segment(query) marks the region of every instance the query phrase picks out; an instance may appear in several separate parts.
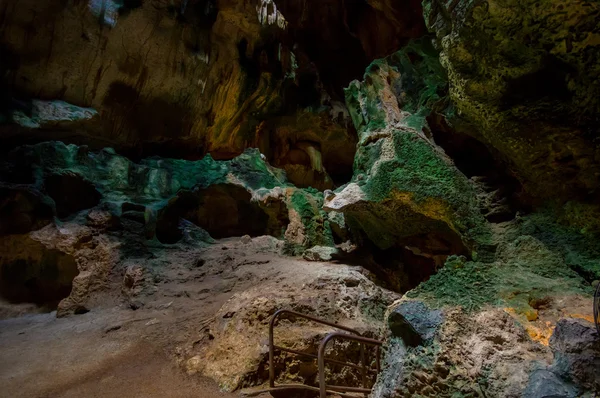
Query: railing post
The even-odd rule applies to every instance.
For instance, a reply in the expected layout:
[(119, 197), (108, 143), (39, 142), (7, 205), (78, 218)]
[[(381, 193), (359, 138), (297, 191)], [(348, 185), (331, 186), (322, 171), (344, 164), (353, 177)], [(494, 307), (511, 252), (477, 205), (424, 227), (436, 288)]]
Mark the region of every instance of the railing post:
[[(327, 385), (325, 379), (325, 353), (326, 347), (329, 341), (335, 338), (341, 338), (357, 342), (361, 344), (360, 349), (361, 362), (360, 366), (350, 363), (338, 362), (343, 366), (351, 366), (361, 370), (363, 386), (362, 388), (356, 388), (336, 386), (330, 386), (337, 391), (362, 392), (367, 396), (367, 376), (366, 355), (365, 348), (367, 344), (376, 346), (377, 352), (376, 362), (378, 373), (380, 369), (379, 354), (379, 346), (383, 343), (377, 340), (361, 336), (360, 333), (352, 329), (330, 322), (325, 321), (314, 317), (288, 310), (281, 309), (275, 312), (272, 317), (269, 324), (269, 382), (270, 388), (275, 389), (275, 379), (274, 352), (276, 347), (274, 343), (274, 331), (275, 323), (279, 316), (285, 313), (303, 318), (319, 323), (350, 332), (350, 334), (346, 333), (334, 332), (327, 335), (322, 341), (319, 347), (317, 358), (319, 371), (319, 386), (320, 398), (326, 398), (327, 392)], [(278, 347), (279, 350), (282, 350), (300, 355), (307, 355), (314, 358), (314, 356)], [(302, 388), (310, 389), (315, 387), (306, 386)], [(300, 388), (298, 384), (295, 388)]]
[[(360, 354), (361, 366), (362, 380), (362, 384), (363, 388), (367, 388), (367, 376), (365, 358), (365, 344), (361, 342), (360, 345)], [(366, 398), (367, 394), (365, 394)]]
[(279, 310), (274, 313), (269, 324), (269, 386), (274, 389), (275, 385), (275, 379), (274, 358), (274, 325), (276, 320), (278, 316), (283, 310)]
[(326, 346), (329, 340), (329, 336), (326, 336), (322, 341), (319, 347), (318, 354), (318, 362), (319, 378), (320, 398), (326, 398), (326, 394), (325, 371), (325, 361), (324, 359)]

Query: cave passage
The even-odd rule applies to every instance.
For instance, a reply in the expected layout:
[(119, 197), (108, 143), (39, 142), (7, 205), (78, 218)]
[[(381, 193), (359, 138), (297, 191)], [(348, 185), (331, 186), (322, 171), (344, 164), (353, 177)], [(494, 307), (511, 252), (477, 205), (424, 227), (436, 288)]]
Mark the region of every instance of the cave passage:
[(428, 122), (434, 140), (454, 162), (455, 166), (467, 177), (478, 182), (482, 190), (487, 193), (491, 200), (487, 209), (481, 209), (487, 220), (493, 223), (508, 221), (514, 219), (516, 212), (530, 212), (531, 200), (526, 194), (520, 182), (511, 172), (508, 166), (500, 160), (498, 154), (493, 154), (484, 143), (466, 134), (451, 128), (440, 116), (429, 116)]
[(253, 236), (270, 235), (281, 238), (289, 221), (287, 214), (287, 207), (282, 202), (270, 202), (268, 207), (261, 207), (259, 203), (251, 201), (251, 194), (245, 189), (239, 186), (228, 184), (218, 184), (193, 192), (182, 192), (175, 201), (162, 211), (158, 218), (156, 234), (159, 241), (163, 243), (175, 243), (182, 238), (183, 234), (179, 227), (179, 219), (185, 219), (205, 229), (215, 239), (247, 235)]

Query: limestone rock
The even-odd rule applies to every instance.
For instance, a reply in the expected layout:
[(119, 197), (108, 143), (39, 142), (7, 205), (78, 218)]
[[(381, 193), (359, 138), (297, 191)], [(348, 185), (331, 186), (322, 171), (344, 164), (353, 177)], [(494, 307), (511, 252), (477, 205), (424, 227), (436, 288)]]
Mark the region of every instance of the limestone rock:
[(17, 111), (12, 114), (12, 120), (21, 126), (26, 128), (37, 129), (42, 128), (46, 129), (53, 128), (59, 128), (65, 126), (72, 128), (83, 125), (87, 123), (91, 125), (98, 116), (98, 112), (91, 108), (84, 108), (72, 105), (64, 101), (49, 101), (33, 100), (31, 103), (31, 109), (26, 113), (21, 111)]
[[(497, 249), (493, 255), (471, 260), (458, 256), (450, 256), (443, 267), (389, 308), (388, 325), (390, 332), (384, 357), (384, 367), (372, 394), (375, 398), (405, 396), (450, 397), (454, 395), (529, 397), (557, 395), (569, 397), (592, 395), (599, 391), (597, 376), (598, 341), (591, 319), (592, 291), (586, 279), (600, 255), (593, 245), (591, 238), (567, 226), (552, 223), (542, 213), (522, 217), (495, 230), (494, 241)], [(574, 255), (575, 250), (581, 258)]]
[[(205, 360), (200, 364), (194, 364), (193, 369), (218, 381), (222, 388), (229, 391), (261, 384), (268, 380), (267, 362), (268, 354), (268, 326), (271, 316), (276, 310), (285, 308), (339, 323), (371, 336), (379, 336), (386, 306), (397, 299), (398, 295), (380, 289), (359, 272), (343, 267), (323, 265), (328, 268), (314, 274), (314, 264), (298, 261), (295, 265), (297, 284), (283, 286), (277, 281), (267, 281), (233, 296), (218, 312), (209, 330), (214, 338), (201, 354)], [(319, 342), (332, 328), (295, 318), (282, 317), (275, 331), (276, 344), (302, 351), (313, 352)], [(277, 356), (275, 364), (277, 383), (301, 381), (314, 386), (317, 373), (316, 363), (312, 360), (284, 354)], [(359, 351), (332, 344), (328, 356), (340, 360), (358, 361)], [(351, 371), (330, 375), (331, 384), (352, 385), (360, 376), (358, 372)]]
[(352, 230), (361, 232), (381, 249), (397, 246), (412, 246), (434, 255), (469, 253), (480, 243), (484, 243), (489, 235), (479, 210), (475, 189), (444, 153), (427, 135), (427, 117), (438, 105), (438, 91), (446, 87), (443, 70), (436, 59), (437, 55), (426, 40), (421, 40), (387, 58), (373, 62), (366, 72), (363, 82), (352, 82), (346, 93), (346, 101), (359, 135), (359, 145), (356, 156), (353, 181), (327, 200), (324, 209), (344, 213), (346, 221)]
[(139, 265), (132, 265), (127, 268), (124, 275), (122, 288), (124, 292), (130, 295), (134, 296), (140, 292), (143, 287), (144, 281), (145, 280), (144, 271), (143, 267)]
[(0, 280), (1, 295), (17, 302), (34, 302), (40, 306), (57, 309), (57, 316), (63, 316), (75, 313), (81, 308), (85, 308), (92, 292), (103, 287), (107, 277), (119, 258), (118, 244), (106, 236), (93, 233), (92, 229), (74, 222), (68, 222), (60, 226), (50, 225), (27, 234), (14, 234), (0, 237), (1, 256), (0, 267), (3, 276)]
[(586, 198), (590, 202), (597, 201), (597, 188), (600, 184), (598, 133), (593, 126), (600, 107), (597, 93), (600, 89), (598, 60), (600, 51), (588, 38), (598, 34), (597, 18), (600, 8), (598, 2), (576, 1), (569, 4), (568, 11), (561, 0), (538, 1), (534, 0), (520, 0), (472, 2), (467, 0), (453, 1), (427, 0), (423, 2), (426, 21), (430, 29), (436, 33), (438, 44), (441, 50), (440, 59), (448, 74), (450, 97), (456, 109), (449, 117), (457, 125), (461, 119), (471, 125), (463, 131), (473, 136), (497, 150), (511, 165), (528, 189), (541, 197), (563, 201), (581, 199), (590, 194), (596, 199)]
[(540, 369), (533, 372), (530, 377), (528, 385), (523, 394), (523, 398), (552, 397), (558, 397), (573, 398), (578, 396), (576, 388), (557, 377), (554, 373), (543, 369)]
[(147, 158), (135, 163), (109, 149), (95, 152), (84, 146), (66, 145), (57, 141), (16, 148), (0, 166), (0, 176), (15, 183), (2, 185), (8, 195), (0, 215), (6, 218), (6, 233), (27, 232), (51, 222), (53, 211), (62, 219), (73, 217), (84, 209), (97, 208), (88, 212), (87, 223), (95, 228), (115, 228), (119, 223), (136, 225), (147, 239), (158, 239), (161, 243), (172, 244), (183, 239), (187, 242), (210, 243), (216, 238), (248, 235), (252, 236), (271, 235), (278, 238), (287, 237), (290, 247), (299, 252), (316, 245), (334, 245), (327, 216), (322, 210), (323, 194), (313, 189), (304, 190), (293, 187), (288, 181), (284, 171), (270, 166), (254, 148), (229, 161), (216, 161), (209, 155), (198, 161), (152, 158)]
[(600, 364), (600, 337), (594, 325), (590, 322), (579, 319), (562, 319), (557, 324), (551, 339), (550, 340), (550, 346), (554, 352), (554, 363), (551, 367), (552, 371), (566, 380), (574, 380), (577, 385), (589, 390), (600, 391), (600, 375), (598, 371)]
[(333, 259), (334, 255), (338, 253), (338, 250), (334, 247), (315, 246), (306, 250), (303, 255), (303, 259), (310, 261), (330, 261)]
[(393, 310), (388, 317), (388, 326), (394, 336), (402, 338), (406, 345), (413, 346), (418, 346), (433, 339), (438, 328), (443, 321), (441, 310), (430, 310), (423, 302), (417, 301), (405, 301)]

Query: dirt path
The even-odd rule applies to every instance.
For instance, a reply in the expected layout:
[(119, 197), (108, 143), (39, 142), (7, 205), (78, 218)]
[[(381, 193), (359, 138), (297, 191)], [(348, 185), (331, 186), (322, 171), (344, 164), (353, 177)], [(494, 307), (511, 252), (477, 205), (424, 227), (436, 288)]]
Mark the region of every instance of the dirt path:
[(92, 398), (117, 397), (132, 398), (171, 397), (175, 398), (200, 397), (234, 397), (238, 395), (221, 393), (213, 381), (197, 377), (188, 377), (164, 354), (163, 350), (144, 338), (137, 339), (107, 331), (106, 324), (117, 319), (124, 320), (128, 313), (110, 312), (106, 314), (90, 313), (67, 319), (56, 319), (50, 313), (0, 321), (0, 396), (8, 398)]

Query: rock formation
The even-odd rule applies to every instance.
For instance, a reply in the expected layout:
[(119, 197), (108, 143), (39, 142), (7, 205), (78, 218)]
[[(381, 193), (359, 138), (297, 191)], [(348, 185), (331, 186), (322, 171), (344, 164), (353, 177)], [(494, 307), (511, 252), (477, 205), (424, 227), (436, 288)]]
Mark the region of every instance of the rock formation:
[[(48, 0), (19, 0), (0, 3), (0, 318), (52, 311), (74, 331), (87, 315), (102, 325), (102, 337), (120, 347), (142, 336), (195, 379), (208, 376), (227, 391), (264, 386), (269, 378), (267, 325), (274, 311), (286, 307), (356, 328), (364, 335), (385, 340), (380, 375), (367, 378), (373, 397), (591, 397), (600, 394), (600, 339), (592, 323), (592, 289), (600, 279), (600, 142), (598, 136), (600, 6), (595, 1), (525, 0), (357, 0)], [(285, 346), (312, 355), (321, 339), (333, 329), (292, 318), (279, 321), (276, 338)], [(277, 381), (318, 386), (316, 363), (309, 358), (279, 353), (274, 366)], [(337, 365), (326, 368), (330, 383), (357, 386), (363, 380), (356, 368), (344, 369)], [(54, 314), (44, 326), (29, 327), (34, 320), (7, 321), (13, 342), (32, 348), (40, 341), (20, 339), (19, 321), (30, 335), (56, 321)], [(339, 360), (359, 361), (360, 351), (352, 344), (333, 344), (328, 354)], [(20, 390), (24, 369), (0, 378)], [(37, 391), (32, 384), (30, 396), (55, 396), (62, 386)], [(0, 366), (20, 359), (0, 356)], [(117, 330), (123, 340), (110, 340)]]
[[(59, 306), (60, 314), (76, 311), (90, 291), (85, 287), (78, 293), (81, 278), (90, 278), (92, 284), (103, 284), (118, 255), (110, 247), (115, 244), (97, 236), (99, 230), (121, 228), (128, 222), (138, 223), (141, 236), (158, 244), (174, 244), (178, 242), (212, 242), (212, 238), (270, 235), (285, 240), (289, 253), (299, 253), (313, 246), (334, 245), (327, 215), (321, 210), (322, 196), (318, 191), (297, 189), (288, 183), (284, 172), (268, 165), (256, 150), (249, 150), (231, 161), (215, 161), (209, 155), (198, 161), (151, 158), (134, 163), (108, 148), (96, 153), (83, 146), (68, 145), (58, 142), (47, 142), (31, 146), (21, 147), (10, 153), (0, 168), (5, 183), (2, 188), (6, 195), (0, 208), (3, 252), (1, 264), (4, 297), (18, 301), (32, 301), (51, 306), (66, 297)], [(57, 284), (46, 287), (37, 284), (26, 288), (26, 281), (38, 281), (42, 284)], [(89, 256), (103, 256), (107, 258), (92, 260)], [(81, 252), (89, 245), (91, 252)], [(100, 254), (106, 245), (106, 254)]]
[(490, 146), (509, 162), (511, 167), (531, 192), (540, 197), (554, 199), (562, 203), (569, 201), (597, 202), (599, 180), (597, 115), (600, 108), (594, 92), (598, 91), (597, 72), (598, 48), (594, 41), (599, 29), (595, 21), (600, 9), (596, 3), (578, 0), (567, 7), (562, 1), (488, 1), (482, 2), (429, 0), (424, 2), (425, 19), (430, 29), (435, 33), (440, 51), (440, 60), (448, 74), (450, 100), (455, 107), (453, 115), (469, 123), (461, 130)]
[(349, 109), (359, 133), (359, 143), (355, 161), (355, 175), (351, 183), (340, 189), (327, 201), (326, 209), (343, 213), (352, 230), (365, 232), (366, 237), (382, 249), (398, 246), (414, 247), (428, 255), (471, 254), (477, 243), (485, 244), (487, 233), (484, 220), (479, 211), (474, 187), (427, 134), (428, 126), (426, 118), (435, 111), (446, 83), (441, 67), (429, 52), (433, 51), (426, 39), (383, 60), (376, 61), (368, 67), (363, 83), (352, 82), (346, 92)]

